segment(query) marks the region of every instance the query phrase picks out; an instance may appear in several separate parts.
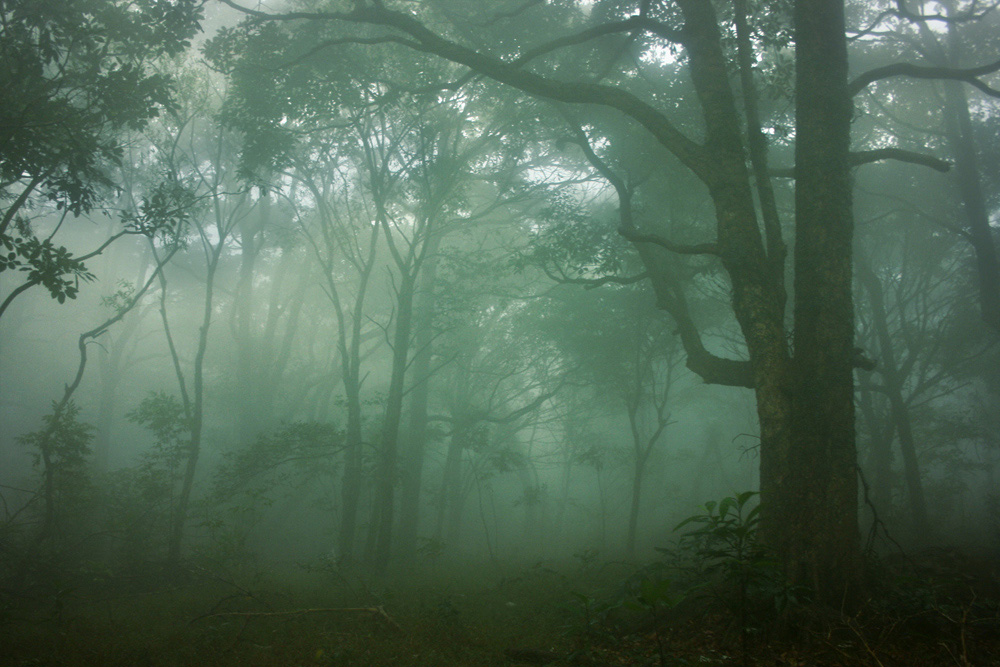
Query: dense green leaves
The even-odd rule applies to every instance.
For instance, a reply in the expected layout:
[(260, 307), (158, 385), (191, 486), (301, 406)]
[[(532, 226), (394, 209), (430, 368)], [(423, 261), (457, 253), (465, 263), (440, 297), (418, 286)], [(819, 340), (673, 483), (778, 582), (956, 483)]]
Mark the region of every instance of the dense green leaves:
[(18, 269), (29, 274), (17, 293), (35, 284), (42, 284), (59, 303), (76, 296), (80, 281), (92, 278), (81, 260), (48, 239), (37, 239), (23, 213), (37, 199), (78, 216), (91, 210), (116, 186), (113, 171), (122, 157), (122, 132), (138, 130), (172, 105), (171, 78), (156, 70), (157, 60), (184, 52), (200, 24), (201, 0), (1, 0), (0, 5), (0, 86), (0, 201), (0, 240), (5, 254), (0, 271)]
[(175, 55), (185, 49), (197, 28), (201, 10), (197, 0), (6, 0), (0, 3), (0, 56), (5, 66), (0, 72), (0, 158), (0, 185), (5, 190), (16, 184), (36, 188), (48, 198), (76, 213), (89, 210), (100, 196), (100, 188), (112, 185), (109, 168), (121, 155), (118, 132), (125, 129), (139, 129), (171, 103), (170, 80), (150, 66), (157, 57)]

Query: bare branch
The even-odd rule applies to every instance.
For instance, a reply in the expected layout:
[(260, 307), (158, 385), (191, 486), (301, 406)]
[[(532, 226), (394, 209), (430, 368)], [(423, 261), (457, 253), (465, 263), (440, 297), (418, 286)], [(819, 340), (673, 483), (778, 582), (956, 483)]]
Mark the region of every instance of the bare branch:
[(638, 232), (633, 228), (628, 228), (621, 226), (618, 231), (621, 236), (632, 243), (648, 243), (656, 245), (677, 254), (688, 255), (707, 255), (720, 256), (720, 251), (717, 243), (711, 242), (689, 245), (676, 243), (658, 235), (652, 234), (643, 234)]
[(564, 47), (584, 43), (603, 36), (625, 32), (641, 30), (654, 34), (668, 41), (679, 43), (683, 40), (681, 32), (640, 15), (636, 15), (622, 21), (598, 25), (579, 32), (575, 34), (557, 38), (529, 50), (511, 63), (521, 66), (531, 60)]
[[(849, 157), (851, 166), (855, 167), (880, 161), (891, 160), (926, 166), (942, 173), (948, 172), (952, 166), (951, 162), (930, 155), (893, 147), (852, 152)], [(772, 168), (769, 173), (774, 177), (783, 178), (795, 178), (794, 167)]]
[(952, 166), (951, 162), (929, 155), (899, 148), (890, 147), (863, 151), (851, 152), (850, 157), (851, 166), (857, 166), (883, 160), (893, 160), (926, 166), (943, 173), (948, 172)]
[(982, 81), (978, 77), (1000, 71), (1000, 59), (991, 63), (973, 68), (960, 68), (916, 65), (911, 63), (896, 63), (872, 69), (856, 77), (849, 85), (849, 94), (854, 96), (876, 81), (897, 76), (904, 76), (923, 79), (941, 79), (962, 81), (971, 85), (990, 96), (1000, 98), (1000, 90), (995, 89)]

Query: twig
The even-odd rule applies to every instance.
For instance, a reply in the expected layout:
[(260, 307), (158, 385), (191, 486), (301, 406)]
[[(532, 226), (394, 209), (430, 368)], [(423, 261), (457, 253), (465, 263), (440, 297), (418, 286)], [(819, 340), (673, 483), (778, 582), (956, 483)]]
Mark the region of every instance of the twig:
[(402, 631), (402, 627), (388, 615), (382, 606), (374, 607), (353, 607), (331, 608), (316, 608), (269, 612), (217, 612), (204, 614), (193, 619), (190, 624), (206, 618), (219, 617), (242, 617), (247, 618), (260, 617), (288, 616), (321, 613), (367, 613), (381, 618), (398, 631)]

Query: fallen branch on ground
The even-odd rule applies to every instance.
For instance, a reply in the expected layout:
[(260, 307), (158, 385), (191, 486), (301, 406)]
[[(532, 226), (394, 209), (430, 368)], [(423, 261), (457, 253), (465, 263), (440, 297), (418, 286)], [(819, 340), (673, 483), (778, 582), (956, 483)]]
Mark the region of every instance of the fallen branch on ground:
[(190, 624), (206, 618), (219, 617), (242, 617), (246, 618), (258, 617), (288, 616), (321, 613), (367, 613), (381, 618), (395, 629), (402, 631), (402, 627), (388, 615), (382, 606), (375, 607), (352, 607), (330, 608), (315, 608), (284, 611), (262, 612), (215, 612), (201, 615), (193, 619)]

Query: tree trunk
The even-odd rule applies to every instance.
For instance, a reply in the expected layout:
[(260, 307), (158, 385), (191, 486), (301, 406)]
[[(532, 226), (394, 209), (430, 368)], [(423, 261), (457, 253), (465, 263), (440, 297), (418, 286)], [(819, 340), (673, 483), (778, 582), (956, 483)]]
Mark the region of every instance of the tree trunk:
[(395, 487), (397, 482), (398, 444), (403, 405), (405, 382), (410, 350), (415, 276), (411, 273), (402, 272), (396, 305), (397, 309), (393, 343), (392, 367), (388, 392), (380, 447), (376, 486), (376, 498), (377, 536), (373, 566), (376, 572), (383, 572), (387, 566), (391, 555), (395, 504)]
[(874, 511), (878, 513), (878, 518), (885, 522), (893, 510), (892, 494), (894, 483), (892, 472), (892, 444), (895, 431), (895, 424), (893, 420), (883, 418), (875, 406), (875, 390), (868, 374), (863, 374), (859, 380), (859, 407), (868, 427), (868, 456), (865, 468), (869, 471), (868, 482), (870, 489), (868, 500), (874, 507)]
[(889, 402), (892, 420), (898, 436), (908, 495), (908, 501), (914, 534), (927, 536), (930, 529), (910, 416), (903, 394), (903, 383), (889, 328), (881, 283), (865, 258), (860, 258), (858, 262), (858, 278), (868, 294), (872, 312), (872, 320), (879, 344), (881, 361), (880, 368), (884, 381), (884, 390)]
[(430, 244), (428, 261), (420, 274), (419, 287), (415, 296), (413, 377), (418, 384), (414, 386), (409, 404), (409, 423), (404, 443), (406, 448), (405, 465), (401, 471), (400, 512), (398, 547), (400, 554), (410, 558), (416, 551), (419, 525), (422, 482), (427, 434), (427, 418), (434, 333), (435, 287), (437, 272), (437, 251), (441, 236), (435, 233), (426, 241)]
[[(968, 224), (968, 237), (975, 254), (982, 320), (996, 332), (1000, 334), (1000, 264), (989, 219), (989, 213), (981, 183), (971, 117), (963, 82), (944, 81), (946, 102), (944, 110), (948, 140), (955, 162), (954, 179), (958, 188)], [(954, 23), (948, 23), (948, 56), (951, 66), (960, 66), (961, 39)]]
[[(854, 361), (854, 316), (852, 294), (852, 246), (853, 226), (849, 155), (852, 102), (847, 87), (848, 70), (843, 0), (797, 0), (795, 6), (796, 82), (795, 208), (796, 216), (794, 330), (791, 411), (787, 427), (788, 445), (779, 445), (778, 468), (763, 499), (770, 511), (765, 517), (766, 531), (786, 564), (791, 582), (812, 585), (823, 602), (834, 604), (855, 600), (859, 578), (859, 548), (853, 371)], [(778, 515), (782, 524), (773, 524)]]
[(260, 203), (260, 217), (246, 218), (240, 221), (240, 237), (241, 255), (233, 315), (235, 320), (234, 332), (237, 364), (238, 391), (234, 413), (237, 419), (236, 432), (239, 441), (244, 447), (253, 442), (262, 427), (265, 418), (261, 413), (261, 397), (262, 381), (260, 367), (263, 355), (252, 323), (254, 314), (254, 281), (257, 259), (261, 243), (259, 232), (268, 222), (270, 211), (270, 196), (262, 192)]
[(641, 499), (641, 491), (644, 474), (645, 460), (636, 460), (634, 463), (632, 485), (632, 489), (627, 533), (626, 552), (629, 557), (633, 557), (635, 553), (635, 548), (638, 522)]

